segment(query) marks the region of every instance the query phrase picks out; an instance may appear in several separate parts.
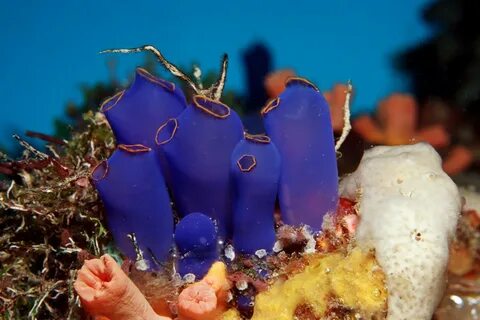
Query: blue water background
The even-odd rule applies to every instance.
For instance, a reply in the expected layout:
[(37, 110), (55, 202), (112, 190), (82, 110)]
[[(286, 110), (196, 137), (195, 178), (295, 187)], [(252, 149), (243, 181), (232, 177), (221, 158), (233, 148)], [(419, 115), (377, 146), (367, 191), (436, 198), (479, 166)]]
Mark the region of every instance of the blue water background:
[[(242, 52), (253, 42), (264, 42), (273, 53), (275, 68), (294, 68), (298, 74), (313, 80), (323, 91), (329, 89), (333, 83), (352, 80), (357, 90), (353, 113), (373, 110), (377, 101), (393, 91), (408, 91), (406, 80), (393, 68), (392, 58), (397, 52), (428, 37), (431, 31), (421, 20), (421, 9), (430, 1), (422, 0), (384, 1), (380, 0), (349, 1), (345, 0), (289, 1), (285, 0), (267, 1), (253, 0), (231, 1), (220, 0), (202, 1), (165, 1), (161, 0), (131, 1), (92, 1), (14, 1), (0, 0), (0, 145), (9, 145), (12, 131), (21, 132), (27, 129), (49, 133), (53, 131), (52, 118), (62, 116), (66, 101), (82, 101), (79, 85), (108, 79), (107, 58), (97, 53), (102, 49), (152, 44), (161, 48), (165, 55), (179, 65), (187, 66), (196, 60), (204, 70), (217, 69), (221, 53), (227, 52), (231, 59), (227, 87), (241, 91), (245, 89), (245, 74), (242, 63)], [(144, 60), (141, 55), (118, 56), (118, 76), (125, 82), (133, 68)]]

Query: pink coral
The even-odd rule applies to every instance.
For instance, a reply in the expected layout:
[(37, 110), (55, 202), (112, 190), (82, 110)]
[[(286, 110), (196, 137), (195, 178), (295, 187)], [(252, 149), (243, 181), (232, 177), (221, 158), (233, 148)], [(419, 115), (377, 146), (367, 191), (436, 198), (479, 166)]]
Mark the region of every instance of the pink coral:
[(85, 260), (83, 267), (78, 271), (77, 279), (74, 284), (74, 287), (80, 297), (83, 306), (92, 316), (103, 317), (113, 320), (131, 320), (138, 319), (161, 320), (167, 320), (172, 318), (159, 316), (154, 311), (138, 288), (133, 283), (123, 271), (113, 258), (108, 255), (105, 255), (98, 259)]
[(285, 88), (285, 84), (287, 79), (295, 76), (296, 75), (294, 71), (290, 69), (283, 69), (271, 73), (265, 78), (264, 83), (265, 88), (267, 92), (268, 98), (275, 98), (283, 92)]
[[(420, 142), (427, 142), (437, 149), (448, 148), (451, 142), (450, 136), (442, 122), (430, 124), (422, 128), (417, 128), (418, 120), (418, 104), (411, 95), (395, 93), (380, 102), (377, 111), (375, 119), (368, 115), (360, 116), (353, 120), (352, 127), (363, 139), (372, 144), (395, 145), (399, 145), (410, 144)], [(445, 172), (451, 175), (457, 174), (468, 168), (473, 161), (473, 155), (471, 151), (463, 146), (457, 145), (452, 147), (446, 156), (443, 166)]]
[[(161, 316), (156, 313), (143, 294), (110, 255), (105, 255), (98, 259), (85, 260), (83, 267), (79, 271), (74, 286), (81, 300), (83, 307), (98, 320), (133, 320), (137, 319), (156, 320), (171, 320), (170, 317)], [(179, 319), (184, 320), (211, 320), (216, 319), (226, 310), (227, 294), (231, 286), (226, 275), (226, 266), (220, 262), (216, 262), (202, 280), (187, 287), (179, 294), (178, 303)]]
[(442, 125), (432, 125), (419, 130), (417, 129), (418, 115), (418, 104), (412, 96), (405, 94), (395, 93), (380, 102), (377, 111), (376, 120), (367, 115), (359, 117), (353, 121), (353, 128), (357, 132), (367, 141), (374, 144), (397, 145), (408, 144), (422, 141), (428, 143), (437, 148), (448, 146), (450, 143), (450, 137), (448, 133)]

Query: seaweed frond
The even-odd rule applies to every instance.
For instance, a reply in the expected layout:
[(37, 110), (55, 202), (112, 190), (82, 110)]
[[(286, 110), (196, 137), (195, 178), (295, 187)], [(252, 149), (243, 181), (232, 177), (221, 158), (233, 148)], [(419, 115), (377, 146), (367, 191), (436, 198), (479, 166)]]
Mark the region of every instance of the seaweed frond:
[(103, 209), (96, 192), (89, 180), (90, 172), (95, 165), (108, 157), (114, 149), (115, 143), (111, 130), (103, 116), (99, 113), (89, 112), (84, 117), (85, 124), (81, 132), (73, 133), (69, 141), (56, 141), (47, 147), (48, 153), (40, 152), (20, 137), (15, 137), (25, 149), (23, 159), (15, 161), (5, 156), (0, 164), (1, 173), (5, 174), (7, 178), (2, 183), (0, 194), (0, 276), (0, 319), (77, 319), (82, 317), (78, 299), (73, 289), (73, 283), (77, 271), (85, 259), (102, 254), (111, 240), (105, 226)]

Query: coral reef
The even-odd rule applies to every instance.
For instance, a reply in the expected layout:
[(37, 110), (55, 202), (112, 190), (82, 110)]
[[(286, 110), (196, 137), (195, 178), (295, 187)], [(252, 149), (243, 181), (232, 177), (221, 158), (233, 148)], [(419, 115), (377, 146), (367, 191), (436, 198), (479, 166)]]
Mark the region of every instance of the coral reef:
[[(430, 318), (443, 291), (443, 276), (447, 266), (448, 246), (455, 230), (460, 201), (456, 187), (442, 170), (439, 157), (432, 148), (422, 144), (398, 147), (378, 147), (366, 152), (358, 170), (343, 181), (342, 193), (347, 198), (339, 198), (337, 156), (332, 124), (339, 115), (332, 117), (325, 97), (313, 84), (302, 78), (289, 78), (279, 96), (269, 102), (262, 111), (268, 136), (247, 134), (238, 114), (220, 100), (224, 88), (228, 59), (224, 56), (218, 78), (208, 87), (203, 87), (199, 74), (194, 80), (166, 60), (156, 48), (148, 45), (140, 48), (106, 50), (123, 53), (151, 51), (171, 73), (185, 82), (193, 93), (190, 104), (175, 84), (152, 76), (140, 68), (132, 85), (105, 101), (101, 108), (104, 114), (89, 114), (86, 118), (87, 126), (68, 141), (52, 139), (48, 154), (38, 151), (19, 137), (19, 141), (26, 150), (24, 160), (5, 159), (0, 168), (14, 179), (4, 186), (0, 199), (3, 210), (0, 222), (7, 232), (2, 237), (1, 258), (5, 263), (0, 284), (2, 314), (9, 318), (26, 316), (31, 319), (88, 317), (78, 308), (80, 302), (93, 315), (102, 315), (114, 320), (131, 317), (148, 318), (177, 317), (181, 319), (271, 319), (330, 319), (377, 318), (400, 319), (406, 314), (423, 319)], [(402, 97), (386, 102), (379, 112), (387, 125), (381, 135), (393, 144), (402, 143), (414, 133), (414, 106)], [(337, 86), (325, 96), (336, 109), (349, 101), (344, 87)], [(403, 118), (397, 116), (398, 105), (407, 108)], [(342, 132), (341, 144), (348, 129)]]

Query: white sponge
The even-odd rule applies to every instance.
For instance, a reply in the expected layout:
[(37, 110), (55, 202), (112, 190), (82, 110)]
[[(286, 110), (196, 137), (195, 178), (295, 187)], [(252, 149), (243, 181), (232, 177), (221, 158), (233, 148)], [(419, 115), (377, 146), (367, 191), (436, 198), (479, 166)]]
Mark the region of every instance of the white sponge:
[(405, 319), (430, 319), (442, 296), (445, 285), (445, 276), (449, 250), (449, 244), (454, 234), (461, 207), (461, 201), (457, 187), (441, 167), (441, 158), (428, 143), (394, 147), (376, 147), (366, 152), (356, 172), (344, 178), (341, 183), (340, 191), (343, 196), (358, 201), (360, 220), (356, 233), (356, 239), (359, 246), (375, 249), (376, 257), (386, 276), (389, 294), (388, 301), (388, 320)]

